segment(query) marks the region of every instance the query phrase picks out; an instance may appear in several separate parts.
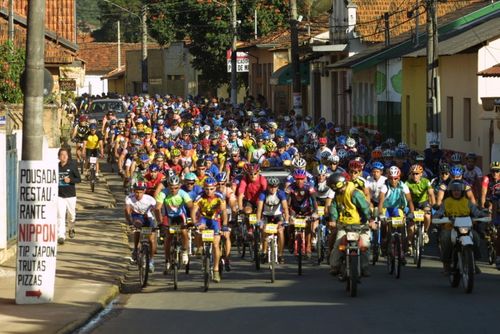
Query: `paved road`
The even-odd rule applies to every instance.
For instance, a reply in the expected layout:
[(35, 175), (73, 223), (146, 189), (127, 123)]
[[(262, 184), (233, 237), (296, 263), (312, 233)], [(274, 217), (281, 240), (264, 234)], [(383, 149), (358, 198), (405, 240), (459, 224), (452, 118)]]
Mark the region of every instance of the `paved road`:
[[(432, 259), (424, 259), (422, 269), (418, 270), (412, 265), (403, 268), (402, 277), (398, 280), (386, 273), (385, 264), (380, 264), (372, 268), (372, 277), (363, 279), (357, 298), (349, 298), (344, 288), (346, 286), (327, 274), (328, 266), (306, 265), (304, 275), (298, 277), (294, 258), (288, 254), (286, 264), (278, 269), (276, 283), (270, 283), (268, 270), (255, 271), (253, 265), (247, 260), (233, 260), (233, 271), (227, 274), (219, 284), (212, 283), (208, 292), (202, 292), (202, 280), (199, 263), (196, 259), (191, 275), (180, 275), (179, 290), (175, 291), (170, 276), (162, 276), (162, 256), (158, 257), (157, 271), (152, 275), (149, 286), (139, 293), (136, 268), (131, 267), (129, 278), (124, 287), (124, 292), (109, 311), (79, 333), (124, 333), (147, 332), (190, 333), (198, 332), (213, 333), (235, 331), (239, 333), (276, 333), (286, 331), (290, 333), (318, 332), (332, 329), (365, 333), (395, 333), (490, 332), (497, 323), (496, 319), (500, 310), (500, 272), (482, 263), (483, 274), (476, 277), (476, 285), (472, 294), (466, 295), (460, 288), (454, 289), (450, 287), (446, 278), (442, 276), (440, 263)], [(107, 178), (113, 186), (113, 179)]]

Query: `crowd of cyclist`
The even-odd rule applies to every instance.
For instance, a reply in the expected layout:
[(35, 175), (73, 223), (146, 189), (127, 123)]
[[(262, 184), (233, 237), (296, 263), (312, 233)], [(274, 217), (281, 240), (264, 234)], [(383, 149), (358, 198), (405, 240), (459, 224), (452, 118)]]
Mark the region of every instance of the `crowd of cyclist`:
[[(77, 159), (82, 161), (91, 156), (106, 157), (117, 165), (127, 193), (125, 215), (130, 224), (158, 224), (165, 238), (164, 249), (167, 260), (170, 252), (169, 223), (183, 226), (183, 263), (188, 261), (188, 237), (185, 227), (189, 224), (214, 230), (214, 280), (219, 282), (218, 259), (222, 255), (228, 268), (231, 243), (229, 231), (239, 215), (255, 213), (262, 226), (269, 222), (278, 223), (279, 262), (284, 264), (285, 226), (293, 226), (295, 217), (307, 217), (306, 256), (310, 256), (316, 244), (315, 229), (319, 223), (325, 223), (332, 233), (330, 265), (332, 274), (340, 272), (338, 247), (344, 226), (350, 224), (367, 224), (376, 229), (375, 219), (405, 214), (408, 224), (408, 239), (412, 238), (411, 223), (415, 210), (425, 210), (424, 239), (427, 243), (432, 211), (437, 215), (493, 215), (494, 224), (500, 224), (500, 162), (491, 162), (490, 173), (484, 174), (477, 165), (477, 157), (474, 153), (465, 154), (441, 151), (439, 141), (433, 141), (422, 154), (375, 131), (368, 131), (361, 127), (343, 129), (322, 118), (314, 125), (310, 117), (290, 115), (278, 116), (259, 105), (259, 101), (250, 99), (236, 108), (221, 100), (191, 99), (169, 96), (136, 96), (122, 98), (127, 111), (125, 118), (117, 118), (113, 111), (107, 112), (101, 124), (87, 117), (83, 109), (76, 118), (72, 139), (77, 144)], [(444, 271), (448, 269), (450, 244), (447, 240), (446, 231), (442, 231), (440, 241)], [(261, 171), (271, 167), (291, 171), (286, 180), (261, 176)], [(219, 234), (226, 234), (226, 254), (219, 254)], [(368, 276), (367, 262), (368, 256), (366, 251), (362, 264), (362, 274)], [(367, 232), (361, 239), (368, 249), (370, 238)], [(318, 207), (324, 207), (324, 212), (318, 213)], [(500, 257), (496, 264), (500, 271)]]

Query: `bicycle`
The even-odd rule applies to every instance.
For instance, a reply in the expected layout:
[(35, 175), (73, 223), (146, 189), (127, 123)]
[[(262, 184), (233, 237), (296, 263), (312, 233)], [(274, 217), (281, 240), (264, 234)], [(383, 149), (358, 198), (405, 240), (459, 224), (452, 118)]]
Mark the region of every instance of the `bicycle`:
[(328, 230), (326, 226), (324, 216), (325, 210), (325, 206), (318, 206), (318, 209), (317, 209), (320, 221), (316, 230), (316, 250), (318, 258), (318, 266), (324, 261), (327, 247), (328, 239)]
[(371, 261), (372, 265), (376, 265), (379, 259), (381, 251), (381, 222), (377, 215), (375, 220), (375, 224), (377, 224), (377, 228), (375, 230), (371, 228), (371, 246), (370, 244), (372, 258)]
[(388, 225), (387, 255), (387, 268), (390, 275), (394, 274), (395, 278), (399, 279), (401, 275), (401, 268), (404, 262), (404, 242), (406, 226), (404, 217), (400, 216), (401, 217), (390, 217), (386, 218)]
[(182, 240), (180, 240), (181, 234), (181, 226), (177, 225), (170, 225), (169, 228), (169, 234), (173, 236), (171, 243), (170, 258), (169, 262), (173, 272), (174, 291), (178, 289), (178, 274), (180, 269), (180, 265), (181, 261), (180, 261), (182, 253)]
[(213, 254), (212, 249), (214, 238), (214, 230), (207, 229), (201, 232), (202, 236), (203, 248), (204, 250), (202, 264), (202, 269), (204, 281), (203, 292), (207, 292), (209, 288), (210, 281), (213, 277), (214, 273), (213, 266)]
[(421, 264), (422, 256), (424, 249), (424, 242), (423, 238), (424, 234), (424, 224), (423, 226), (424, 219), (424, 211), (419, 210), (414, 212), (414, 218), (413, 220), (415, 224), (415, 231), (412, 244), (413, 250), (413, 261), (417, 268), (421, 268)]
[(298, 275), (302, 275), (302, 267), (303, 257), (306, 252), (305, 239), (306, 218), (304, 217), (296, 216), (294, 219), (294, 254), (297, 258), (298, 264)]
[(260, 227), (258, 223), (256, 214), (250, 214), (249, 217), (249, 223), (253, 228), (253, 236), (252, 240), (253, 252), (253, 256), (256, 270), (260, 270), (260, 252), (261, 242)]
[(278, 261), (278, 243), (277, 238), (278, 228), (278, 224), (267, 223), (265, 226), (264, 232), (267, 234), (267, 259), (269, 264), (269, 268), (271, 273), (271, 283), (275, 283), (275, 269), (277, 265)]
[(146, 287), (148, 281), (150, 265), (150, 251), (152, 246), (149, 239), (150, 235), (158, 228), (148, 227), (142, 227), (140, 228), (135, 228), (134, 231), (136, 233), (140, 233), (140, 240), (138, 245), (136, 261), (137, 263), (139, 275), (139, 280), (141, 288)]
[(97, 162), (98, 158), (96, 157), (91, 156), (90, 158), (89, 156), (89, 161), (90, 165), (89, 170), (89, 179), (91, 191), (94, 192), (95, 188), (95, 184), (97, 183), (96, 170)]

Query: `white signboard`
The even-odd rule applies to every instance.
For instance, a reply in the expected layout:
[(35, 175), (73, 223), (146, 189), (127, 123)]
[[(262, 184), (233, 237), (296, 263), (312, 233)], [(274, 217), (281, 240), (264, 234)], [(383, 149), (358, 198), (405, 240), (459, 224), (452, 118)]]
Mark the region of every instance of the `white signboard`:
[(16, 304), (30, 304), (47, 303), (53, 300), (54, 292), (57, 246), (57, 211), (58, 189), (58, 169), (57, 160), (52, 162), (44, 161), (20, 161), (19, 182), (18, 235), (16, 270)]
[[(249, 60), (248, 53), (246, 52), (237, 52), (237, 57), (236, 61), (237, 65), (237, 72), (249, 72)], [(231, 57), (232, 53), (231, 50), (227, 50), (226, 59), (227, 57), (227, 73), (231, 73), (232, 66), (231, 61)]]

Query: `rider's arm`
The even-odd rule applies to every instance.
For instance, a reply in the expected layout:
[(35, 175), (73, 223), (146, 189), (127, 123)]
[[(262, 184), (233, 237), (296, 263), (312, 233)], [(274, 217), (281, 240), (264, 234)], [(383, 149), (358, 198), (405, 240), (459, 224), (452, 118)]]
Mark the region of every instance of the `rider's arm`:
[(477, 201), (476, 201), (475, 197), (471, 188), (469, 188), (465, 193), (470, 202), (472, 202), (472, 204), (477, 205)]
[(131, 215), (132, 211), (132, 207), (128, 204), (126, 204), (124, 210), (125, 214), (125, 218), (127, 222), (129, 225), (132, 224)]
[[(261, 193), (259, 196), (259, 201), (258, 199), (257, 204), (256, 215), (257, 221), (259, 221), (263, 218), (262, 217), (263, 206), (265, 198), (265, 193)], [(263, 197), (261, 196), (264, 196), (264, 200), (260, 199)]]
[(411, 213), (413, 213), (415, 209), (414, 205), (412, 200), (411, 193), (405, 193), (405, 195), (408, 205), (409, 208)]
[(430, 206), (433, 206), (435, 202), (436, 203), (435, 199), (434, 190), (430, 184), (429, 183), (429, 187), (427, 191), (428, 191), (429, 201)]
[(155, 200), (157, 200), (156, 205), (154, 212), (156, 220), (157, 220), (158, 224), (161, 224), (162, 220), (162, 214), (163, 200), (159, 200), (161, 199), (160, 196)]
[(369, 220), (371, 217), (371, 212), (369, 203), (364, 195), (361, 191), (355, 190), (352, 195), (352, 201), (353, 203), (356, 207), (358, 211), (365, 219), (365, 220)]
[(484, 208), (486, 204), (486, 198), (488, 190), (489, 179), (488, 176), (484, 176), (481, 183), (480, 206), (482, 208)]
[(286, 198), (281, 201), (282, 205), (283, 213), (285, 222), (289, 222), (290, 220), (290, 215), (289, 210), (288, 203), (286, 199)]
[(227, 226), (228, 224), (228, 219), (226, 203), (223, 199), (221, 202), (221, 207), (220, 205), (222, 212), (222, 224), (223, 226)]
[(241, 180), (237, 190), (238, 196), (238, 206), (241, 211), (243, 208), (243, 203), (244, 195), (246, 188), (246, 182), (244, 178), (241, 179), (243, 180)]
[(192, 222), (194, 224), (198, 223), (197, 222), (197, 213), (199, 208), (197, 202), (194, 202), (192, 207), (190, 211)]

